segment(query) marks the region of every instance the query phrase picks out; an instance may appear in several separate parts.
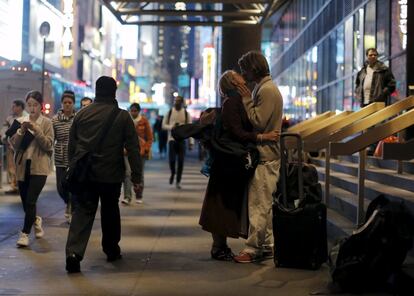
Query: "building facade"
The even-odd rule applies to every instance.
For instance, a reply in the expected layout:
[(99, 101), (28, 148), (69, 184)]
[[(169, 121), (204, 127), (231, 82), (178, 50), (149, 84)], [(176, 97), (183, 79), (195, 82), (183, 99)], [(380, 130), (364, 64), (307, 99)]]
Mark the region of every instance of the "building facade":
[(285, 113), (289, 116), (300, 119), (304, 119), (328, 110), (354, 110), (359, 108), (359, 103), (354, 95), (354, 87), (356, 75), (365, 62), (365, 50), (372, 47), (377, 47), (379, 54), (379, 59), (391, 68), (397, 81), (397, 90), (392, 95), (392, 100), (397, 100), (407, 96), (407, 42), (410, 31), (407, 24), (408, 16), (408, 0), (316, 0), (304, 1), (294, 0), (288, 2), (280, 11), (273, 16), (265, 26), (266, 38), (263, 42), (270, 54), (270, 60), (272, 76), (282, 91), (285, 102)]

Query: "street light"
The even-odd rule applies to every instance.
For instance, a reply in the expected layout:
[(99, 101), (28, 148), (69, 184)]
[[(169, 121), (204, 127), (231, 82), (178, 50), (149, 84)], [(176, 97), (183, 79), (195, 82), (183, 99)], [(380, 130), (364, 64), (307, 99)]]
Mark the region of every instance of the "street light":
[(45, 71), (45, 61), (46, 43), (46, 39), (49, 35), (50, 31), (50, 24), (46, 21), (42, 23), (39, 29), (40, 34), (43, 39), (43, 47), (42, 62), (42, 66), (41, 85), (41, 92), (43, 98), (44, 92), (44, 85), (45, 79), (44, 75)]

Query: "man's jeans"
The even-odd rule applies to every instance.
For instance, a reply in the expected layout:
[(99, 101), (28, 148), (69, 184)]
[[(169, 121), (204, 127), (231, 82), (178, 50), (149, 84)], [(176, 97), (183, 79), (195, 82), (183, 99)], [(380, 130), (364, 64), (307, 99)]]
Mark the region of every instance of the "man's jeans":
[(249, 220), (249, 233), (244, 252), (252, 253), (256, 255), (261, 255), (263, 248), (268, 247), (273, 245), (272, 209), (273, 199), (273, 194), (277, 188), (277, 183), (279, 178), (280, 160), (274, 160), (276, 161), (265, 162), (258, 165), (255, 171), (255, 173), (249, 184), (248, 202)]

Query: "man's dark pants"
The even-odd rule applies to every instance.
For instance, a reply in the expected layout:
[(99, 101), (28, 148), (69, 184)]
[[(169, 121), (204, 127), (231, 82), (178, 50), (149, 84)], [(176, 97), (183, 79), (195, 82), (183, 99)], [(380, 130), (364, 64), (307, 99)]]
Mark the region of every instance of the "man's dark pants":
[(184, 159), (185, 153), (185, 141), (177, 141), (171, 140), (173, 141), (169, 141), (169, 163), (170, 165), (171, 175), (175, 175), (176, 171), (175, 164), (176, 166), (177, 157), (178, 159), (177, 178), (176, 179), (177, 183), (180, 183), (183, 170)]
[(72, 220), (70, 226), (66, 248), (66, 256), (74, 254), (81, 258), (83, 258), (91, 232), (100, 198), (101, 204), (101, 214), (102, 242), (103, 252), (109, 257), (117, 256), (120, 252), (119, 242), (121, 237), (121, 233), (120, 212), (118, 203), (121, 189), (121, 183), (105, 183), (91, 182), (86, 191), (78, 196), (76, 205), (72, 215)]

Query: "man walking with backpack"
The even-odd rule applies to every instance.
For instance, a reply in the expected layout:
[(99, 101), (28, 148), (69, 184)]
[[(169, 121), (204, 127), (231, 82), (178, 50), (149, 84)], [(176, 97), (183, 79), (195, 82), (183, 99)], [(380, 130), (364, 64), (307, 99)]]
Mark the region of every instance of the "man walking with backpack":
[(91, 232), (99, 201), (101, 202), (101, 212), (102, 246), (109, 262), (121, 259), (121, 251), (119, 245), (121, 235), (120, 212), (118, 202), (120, 195), (121, 185), (125, 175), (124, 154), (124, 147), (128, 152), (128, 158), (131, 169), (131, 179), (136, 191), (139, 190), (139, 183), (141, 179), (142, 171), (139, 144), (133, 121), (127, 111), (119, 109), (115, 97), (117, 86), (116, 82), (112, 77), (102, 76), (96, 82), (96, 99), (91, 105), (80, 110), (75, 117), (70, 131), (68, 152), (70, 165), (87, 153), (92, 153), (92, 163), (88, 172), (88, 180), (86, 186), (76, 198), (75, 208), (73, 212), (66, 247), (66, 269), (69, 273), (80, 272), (80, 262), (83, 258)]
[[(173, 184), (175, 175), (176, 175), (176, 188), (181, 190), (181, 180), (183, 169), (184, 163), (185, 149), (186, 149), (184, 140), (180, 141), (176, 141), (171, 135), (171, 130), (176, 126), (191, 123), (191, 119), (188, 113), (184, 107), (184, 100), (182, 96), (177, 96), (174, 101), (174, 105), (166, 115), (163, 119), (162, 128), (169, 131), (168, 138), (168, 142), (169, 164), (171, 172), (171, 175), (169, 180), (169, 184)], [(192, 150), (194, 143), (194, 139), (190, 137), (189, 142), (189, 150)], [(178, 163), (178, 167), (176, 172), (176, 162)]]

